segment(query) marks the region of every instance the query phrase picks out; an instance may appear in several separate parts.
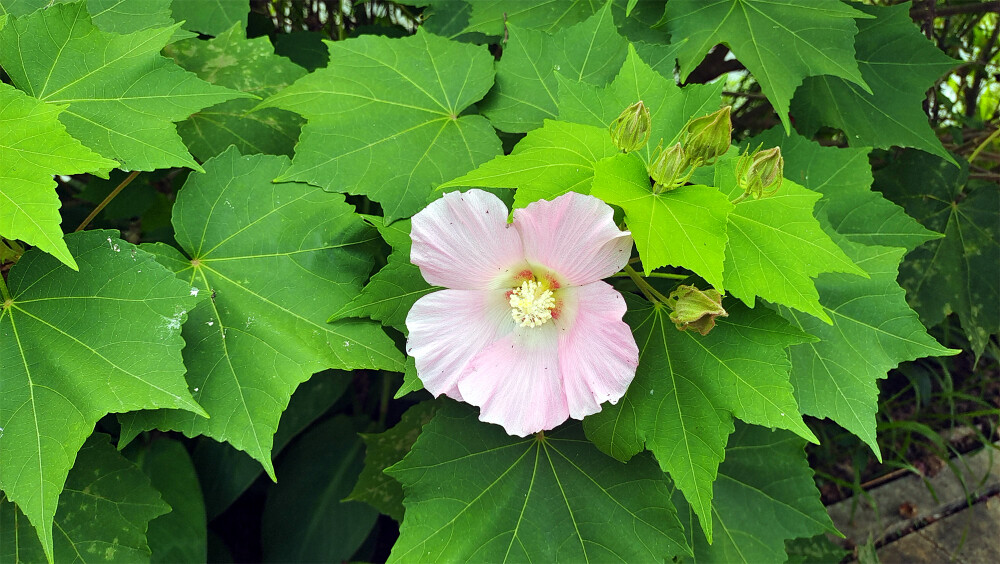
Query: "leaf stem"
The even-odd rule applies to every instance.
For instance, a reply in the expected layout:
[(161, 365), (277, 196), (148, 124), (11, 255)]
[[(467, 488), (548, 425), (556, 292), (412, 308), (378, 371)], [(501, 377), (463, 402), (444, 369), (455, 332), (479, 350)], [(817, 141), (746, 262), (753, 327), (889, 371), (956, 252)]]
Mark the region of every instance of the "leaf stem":
[(138, 176), (141, 171), (132, 171), (81, 223), (73, 232), (78, 232), (84, 229), (118, 194)]
[(971, 163), (974, 161), (981, 151), (985, 149), (985, 147), (999, 135), (1000, 135), (1000, 128), (998, 128), (983, 141), (973, 152), (968, 159), (968, 162)]
[(731, 204), (735, 205), (745, 200), (749, 195), (749, 193), (745, 192), (730, 202), (732, 203)]
[[(671, 273), (664, 273), (654, 272), (647, 275), (639, 275), (645, 278), (661, 278), (679, 280), (684, 280), (691, 276), (687, 274)], [(612, 277), (628, 277), (631, 275), (626, 272), (619, 272), (612, 275)]]
[(627, 265), (624, 268), (625, 273), (629, 276), (648, 300), (655, 303), (658, 302), (666, 304), (669, 302), (668, 298), (654, 288), (636, 271), (631, 266)]

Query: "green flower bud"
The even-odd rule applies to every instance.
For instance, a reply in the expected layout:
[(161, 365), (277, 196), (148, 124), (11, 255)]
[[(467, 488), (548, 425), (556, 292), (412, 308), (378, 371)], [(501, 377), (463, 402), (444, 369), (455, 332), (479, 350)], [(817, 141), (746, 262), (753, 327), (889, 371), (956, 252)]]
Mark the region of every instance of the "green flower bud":
[(751, 196), (755, 199), (771, 195), (777, 192), (783, 182), (783, 160), (779, 146), (763, 151), (757, 151), (752, 155), (745, 154), (741, 156), (736, 168), (737, 179), (745, 194)]
[(680, 286), (672, 292), (668, 298), (673, 310), (669, 317), (678, 329), (682, 331), (690, 329), (698, 332), (702, 335), (707, 335), (715, 325), (715, 318), (720, 316), (727, 317), (727, 313), (721, 304), (722, 295), (716, 289), (700, 290), (693, 286)]
[(645, 146), (650, 135), (651, 121), (649, 110), (645, 106), (641, 100), (625, 109), (615, 121), (609, 127), (611, 136), (616, 146), (624, 152), (634, 151)]
[(649, 175), (655, 182), (653, 189), (654, 193), (672, 190), (685, 184), (695, 171), (688, 158), (680, 142), (664, 150), (662, 148), (662, 139), (656, 150), (656, 157), (649, 168)]
[(683, 144), (688, 156), (692, 160), (700, 160), (701, 163), (710, 164), (719, 156), (725, 153), (729, 148), (731, 143), (732, 127), (730, 117), (731, 106), (727, 106), (722, 109), (706, 116), (689, 120), (684, 129), (684, 139)]

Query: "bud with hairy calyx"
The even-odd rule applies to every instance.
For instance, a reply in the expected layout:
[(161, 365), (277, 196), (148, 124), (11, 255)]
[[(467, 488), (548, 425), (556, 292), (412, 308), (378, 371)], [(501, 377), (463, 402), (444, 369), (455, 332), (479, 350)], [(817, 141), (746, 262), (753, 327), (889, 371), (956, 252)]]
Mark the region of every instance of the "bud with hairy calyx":
[(719, 156), (726, 153), (731, 143), (732, 127), (730, 117), (731, 106), (727, 106), (720, 110), (706, 116), (689, 120), (684, 129), (684, 139), (683, 144), (689, 158), (698, 161), (702, 164), (711, 164)]
[(752, 155), (745, 154), (741, 156), (736, 168), (737, 180), (745, 195), (751, 196), (755, 199), (771, 195), (777, 192), (783, 181), (783, 159), (779, 146), (763, 151), (758, 150)]
[(620, 115), (609, 127), (611, 136), (616, 146), (624, 152), (634, 151), (645, 146), (649, 138), (651, 126), (651, 120), (649, 111), (641, 100), (625, 109)]
[(658, 194), (664, 191), (673, 190), (687, 183), (696, 168), (689, 160), (681, 144), (678, 143), (664, 150), (660, 141), (655, 152), (656, 158), (649, 167), (649, 174), (655, 183), (652, 191)]
[(702, 335), (707, 335), (715, 325), (715, 317), (727, 317), (728, 314), (721, 304), (722, 296), (716, 289), (700, 290), (693, 286), (684, 285), (677, 288), (668, 296), (668, 305), (674, 308), (669, 317), (679, 331), (692, 330), (697, 331)]

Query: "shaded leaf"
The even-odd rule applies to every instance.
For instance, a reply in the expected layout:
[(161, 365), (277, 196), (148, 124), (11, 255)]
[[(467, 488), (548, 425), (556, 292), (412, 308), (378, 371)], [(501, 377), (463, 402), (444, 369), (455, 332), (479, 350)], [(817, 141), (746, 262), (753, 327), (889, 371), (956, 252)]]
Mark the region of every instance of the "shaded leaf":
[(499, 36), (503, 34), (504, 26), (512, 24), (529, 29), (552, 32), (581, 22), (600, 10), (605, 0), (540, 0), (528, 2), (520, 0), (476, 0), (470, 3), (472, 9), (468, 24), (462, 33), (476, 32), (491, 36)]
[(424, 428), (409, 454), (386, 472), (404, 485), (406, 513), (388, 562), (469, 560), (498, 562), (503, 561), (657, 561), (690, 551), (682, 539), (682, 530), (670, 500), (666, 480), (651, 458), (643, 455), (625, 465), (600, 454), (584, 437), (577, 422), (524, 439), (509, 436), (498, 426), (477, 422), (474, 408), (447, 401)]
[(662, 20), (672, 36), (685, 39), (677, 44), (681, 78), (685, 81), (714, 45), (725, 43), (740, 62), (747, 67), (773, 105), (786, 129), (791, 129), (788, 114), (790, 100), (806, 76), (830, 75), (852, 83), (859, 90), (868, 90), (855, 58), (854, 38), (858, 31), (854, 18), (866, 18), (866, 14), (836, 0), (815, 0), (805, 3), (794, 0), (672, 0)]
[(188, 152), (172, 124), (205, 107), (246, 95), (209, 84), (182, 69), (158, 53), (170, 39), (177, 26), (146, 30), (124, 35), (103, 32), (94, 27), (84, 3), (60, 4), (10, 21), (0, 32), (0, 64), (17, 87), (42, 101), (52, 104), (69, 104), (59, 117), (68, 133), (99, 154), (118, 161), (123, 169), (150, 170), (180, 165), (201, 170)]
[[(268, 36), (246, 39), (244, 31), (239, 23), (209, 41), (191, 39), (166, 46), (164, 53), (175, 60), (178, 65), (210, 83), (262, 97), (267, 97), (281, 90), (306, 74), (306, 70), (283, 57), (275, 55)], [(295, 114), (274, 107), (250, 113), (257, 104), (255, 100), (235, 99), (204, 109), (192, 115), (177, 128), (193, 155), (203, 161), (221, 153), (231, 144), (244, 154), (258, 153), (291, 155), (303, 120)]]
[(32, 562), (54, 561), (59, 562), (112, 562), (133, 563), (150, 561), (150, 551), (146, 537), (147, 524), (171, 510), (141, 470), (117, 452), (105, 434), (94, 433), (81, 448), (60, 497), (54, 524), (58, 532), (52, 553), (44, 552), (23, 513), (0, 493), (0, 560), (11, 563)]
[(810, 341), (811, 337), (791, 327), (777, 316), (763, 309), (751, 310), (732, 300), (723, 303), (730, 317), (716, 319), (717, 325), (707, 336), (677, 330), (668, 316), (670, 310), (630, 295), (626, 298), (630, 308), (624, 319), (631, 326), (640, 350), (640, 362), (636, 376), (622, 401), (585, 419), (584, 426), (588, 437), (602, 450), (620, 460), (627, 460), (646, 448), (652, 451), (663, 469), (668, 472), (697, 515), (708, 538), (713, 538), (712, 511), (713, 484), (718, 466), (723, 459), (727, 438), (733, 430), (733, 415), (750, 423), (788, 429), (813, 442), (817, 440), (802, 420), (789, 379), (790, 366), (786, 349), (790, 345)]
[(248, 0), (172, 0), (171, 9), (175, 21), (184, 21), (183, 28), (189, 30), (215, 36), (219, 35), (238, 23), (246, 28), (249, 9)]
[(52, 556), (52, 520), (60, 493), (80, 447), (92, 432), (97, 421), (107, 414), (150, 408), (167, 407), (205, 414), (188, 391), (183, 375), (181, 325), (195, 302), (190, 287), (158, 264), (150, 254), (117, 238), (118, 231), (85, 231), (66, 236), (66, 243), (80, 266), (76, 273), (49, 255), (30, 249), (8, 273), (10, 296), (0, 303), (0, 390), (0, 487), (34, 524), (47, 555)]
[(954, 162), (934, 133), (922, 108), (925, 93), (939, 77), (957, 64), (928, 41), (914, 24), (909, 15), (909, 2), (894, 6), (856, 6), (876, 18), (858, 20), (858, 34), (856, 39), (857, 59), (864, 81), (870, 86), (871, 92), (836, 76), (816, 76), (805, 80), (796, 95), (792, 108), (799, 130), (812, 134), (821, 124), (843, 129), (848, 145), (887, 148), (893, 146), (914, 147)]
[(369, 36), (328, 43), (331, 64), (308, 75), (263, 102), (258, 108), (281, 108), (299, 113), (307, 119), (291, 166), (278, 180), (309, 182), (328, 190), (363, 194), (382, 205), (387, 221), (410, 216), (424, 206), (434, 186), (461, 174), (500, 153), (500, 142), (485, 117), (463, 113), (488, 91), (493, 81), (492, 58), (485, 48), (452, 42), (419, 30), (415, 36), (397, 39)]
[(356, 295), (373, 263), (365, 245), (375, 236), (342, 197), (299, 183), (272, 184), (270, 180), (287, 168), (288, 158), (262, 155), (243, 157), (233, 148), (205, 163), (206, 173), (189, 176), (174, 205), (173, 223), (182, 252), (162, 244), (147, 246), (161, 261), (199, 291), (201, 299), (183, 333), (189, 344), (184, 353), (189, 385), (211, 419), (168, 410), (122, 415), (124, 442), (143, 429), (177, 430), (191, 436), (203, 434), (247, 452), (273, 477), (271, 458), (272, 436), (294, 389), (314, 373), (327, 368), (402, 370), (402, 356), (376, 323), (350, 320), (327, 325), (326, 317)]
[(65, 107), (41, 103), (6, 84), (0, 83), (0, 124), (4, 133), (0, 140), (0, 235), (9, 239), (19, 239), (51, 254), (71, 268), (76, 269), (77, 264), (63, 240), (59, 210), (61, 203), (55, 190), (56, 184), (52, 176), (56, 174), (76, 174), (114, 168), (118, 164), (94, 153), (67, 134), (58, 117)]

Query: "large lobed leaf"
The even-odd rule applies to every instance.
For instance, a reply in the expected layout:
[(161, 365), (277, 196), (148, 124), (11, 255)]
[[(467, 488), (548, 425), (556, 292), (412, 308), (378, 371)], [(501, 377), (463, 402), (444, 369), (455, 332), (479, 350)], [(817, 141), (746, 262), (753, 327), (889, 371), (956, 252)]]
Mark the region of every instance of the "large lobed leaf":
[(957, 64), (924, 38), (909, 16), (909, 2), (895, 5), (881, 7), (857, 5), (857, 9), (876, 17), (857, 21), (859, 30), (856, 40), (857, 57), (862, 76), (871, 89), (862, 89), (858, 84), (838, 76), (814, 76), (805, 80), (796, 95), (792, 108), (800, 130), (812, 133), (822, 124), (842, 129), (849, 145), (887, 148), (893, 146), (914, 147), (954, 162), (930, 126), (922, 105), (926, 92), (940, 76)]
[(804, 3), (799, 0), (671, 0), (666, 10), (663, 21), (672, 36), (682, 38), (677, 51), (682, 79), (686, 79), (712, 47), (719, 43), (727, 44), (737, 59), (747, 67), (773, 105), (786, 129), (791, 129), (788, 113), (790, 99), (806, 76), (830, 75), (852, 83), (859, 89), (869, 90), (854, 58), (854, 36), (859, 32), (854, 19), (869, 16), (838, 0), (814, 0)]
[(551, 32), (579, 23), (598, 11), (605, 4), (605, 0), (537, 0), (533, 1), (509, 0), (476, 0), (470, 3), (472, 9), (467, 26), (460, 32), (461, 34), (473, 32), (482, 33), (488, 36), (499, 36), (503, 34), (506, 26), (512, 24), (529, 29)]
[(386, 471), (404, 485), (406, 513), (388, 562), (430, 561), (553, 562), (658, 561), (689, 552), (672, 504), (666, 479), (650, 457), (640, 456), (626, 465), (602, 455), (584, 437), (577, 422), (524, 439), (508, 436), (500, 427), (476, 421), (475, 409), (448, 401), (425, 427), (406, 458)]
[(125, 35), (104, 32), (94, 26), (83, 2), (59, 4), (10, 21), (0, 32), (0, 64), (17, 87), (40, 100), (52, 104), (69, 104), (59, 118), (71, 135), (102, 156), (116, 160), (123, 169), (147, 171), (179, 165), (201, 170), (185, 147), (172, 122), (183, 120), (200, 109), (234, 98), (251, 96), (206, 83), (159, 54), (178, 26), (172, 26), (138, 31)]
[(263, 102), (258, 108), (281, 108), (298, 113), (307, 119), (291, 166), (278, 180), (308, 182), (328, 190), (363, 194), (381, 204), (387, 221), (411, 215), (424, 206), (434, 186), (464, 173), (501, 152), (500, 142), (486, 118), (466, 112), (470, 106), (482, 98), (493, 84), (493, 60), (485, 48), (452, 42), (418, 29), (416, 36), (394, 39), (370, 35), (326, 44), (330, 51), (330, 65), (313, 72)]
[(175, 20), (184, 21), (183, 28), (189, 30), (215, 36), (220, 35), (238, 23), (243, 27), (247, 27), (249, 7), (247, 0), (171, 0), (171, 11)]
[(172, 510), (141, 470), (116, 451), (105, 434), (95, 432), (80, 450), (59, 501), (54, 523), (58, 531), (54, 546), (45, 552), (21, 511), (0, 494), (0, 561), (11, 563), (55, 561), (60, 562), (107, 562), (128, 564), (151, 561), (151, 549), (147, 542), (147, 525)]
[(602, 450), (620, 460), (627, 460), (646, 448), (654, 453), (662, 468), (668, 472), (696, 514), (708, 539), (713, 537), (712, 506), (713, 484), (719, 464), (723, 460), (727, 438), (733, 430), (733, 416), (752, 423), (790, 430), (815, 443), (816, 438), (802, 420), (789, 379), (788, 346), (813, 340), (810, 336), (791, 327), (777, 316), (763, 309), (750, 310), (734, 301), (724, 303), (730, 317), (717, 319), (718, 325), (707, 335), (678, 331), (668, 317), (669, 311), (664, 307), (628, 295), (629, 312), (625, 315), (640, 348), (640, 362), (635, 379), (622, 401), (585, 419), (584, 426), (588, 437)]
[(77, 264), (63, 240), (59, 210), (61, 203), (55, 190), (56, 184), (52, 176), (56, 174), (76, 174), (114, 168), (118, 164), (93, 153), (68, 134), (58, 117), (65, 107), (41, 103), (8, 85), (0, 83), (0, 127), (4, 132), (0, 140), (0, 235), (9, 239), (19, 239), (51, 254), (71, 268), (77, 269)]
[(402, 355), (378, 325), (368, 321), (347, 320), (327, 325), (326, 318), (357, 294), (373, 263), (367, 244), (376, 236), (341, 196), (299, 183), (270, 183), (288, 167), (288, 158), (264, 155), (243, 156), (233, 147), (205, 164), (206, 173), (190, 175), (175, 203), (172, 220), (181, 250), (161, 244), (146, 246), (160, 261), (197, 290), (202, 300), (192, 311), (183, 335), (189, 344), (183, 353), (190, 387), (211, 418), (193, 416), (173, 409), (123, 415), (123, 442), (144, 429), (178, 430), (189, 436), (206, 435), (250, 454), (274, 478), (271, 456), (272, 436), (295, 388), (314, 373), (327, 368), (402, 370)]
[[(171, 16), (171, 0), (86, 0), (86, 5), (95, 26), (103, 31), (121, 34), (126, 34), (142, 30), (173, 25), (174, 21)], [(0, 15), (7, 13), (14, 16), (21, 16), (58, 3), (71, 3), (79, 0), (0, 0)], [(193, 35), (186, 31), (179, 30), (174, 33), (173, 40)]]
[(80, 268), (76, 273), (47, 254), (29, 250), (10, 271), (8, 279), (10, 294), (0, 306), (0, 444), (0, 487), (35, 526), (47, 556), (53, 555), (52, 522), (60, 493), (79, 450), (101, 416), (141, 409), (170, 408), (205, 414), (192, 397), (183, 376), (181, 325), (195, 303), (190, 286), (159, 265), (149, 253), (119, 239), (117, 231), (86, 231), (67, 236), (66, 241)]

